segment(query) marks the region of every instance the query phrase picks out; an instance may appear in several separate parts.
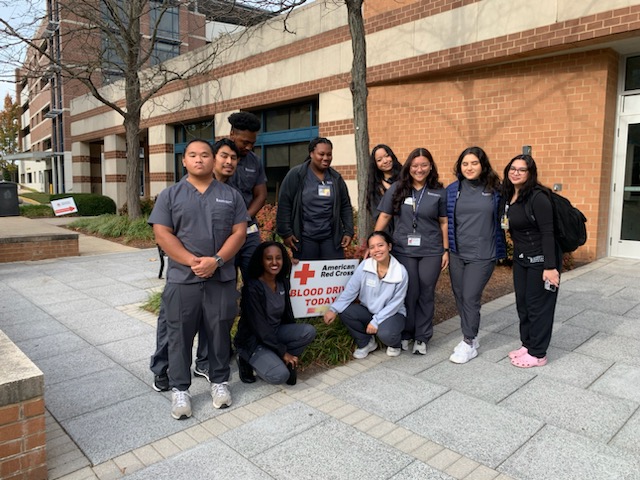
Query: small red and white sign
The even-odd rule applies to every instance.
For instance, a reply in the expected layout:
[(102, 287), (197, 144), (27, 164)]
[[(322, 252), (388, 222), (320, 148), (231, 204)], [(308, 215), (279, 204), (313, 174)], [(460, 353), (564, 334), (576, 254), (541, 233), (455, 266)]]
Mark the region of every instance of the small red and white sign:
[(349, 260), (311, 261), (302, 261), (293, 266), (291, 278), (291, 289), (290, 294), (294, 317), (301, 318), (322, 316), (344, 289), (359, 263), (357, 259)]
[(51, 202), (51, 206), (56, 216), (59, 216), (77, 212), (78, 210), (73, 197), (63, 198), (65, 199), (53, 200)]

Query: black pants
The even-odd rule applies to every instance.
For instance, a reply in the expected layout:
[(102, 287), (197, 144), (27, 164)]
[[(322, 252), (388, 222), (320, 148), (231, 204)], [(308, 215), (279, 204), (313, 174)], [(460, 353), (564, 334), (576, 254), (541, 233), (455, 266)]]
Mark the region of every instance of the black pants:
[(554, 315), (558, 292), (552, 292), (544, 288), (543, 273), (543, 264), (525, 264), (514, 258), (513, 270), (514, 286), (517, 310), (520, 322), (520, 336), (522, 343), (528, 350), (530, 355), (539, 358), (545, 357), (551, 340)]
[(323, 240), (318, 240), (312, 239), (303, 235), (298, 244), (298, 251), (293, 251), (293, 257), (302, 260), (323, 260), (344, 259), (344, 250), (340, 247), (336, 249), (333, 238), (333, 236)]

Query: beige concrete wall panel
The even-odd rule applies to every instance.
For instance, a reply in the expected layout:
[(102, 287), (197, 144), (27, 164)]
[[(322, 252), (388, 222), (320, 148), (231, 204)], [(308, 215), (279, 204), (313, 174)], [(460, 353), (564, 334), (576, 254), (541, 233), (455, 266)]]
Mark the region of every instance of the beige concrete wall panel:
[(116, 112), (112, 110), (109, 110), (105, 112), (91, 117), (85, 118), (71, 123), (71, 134), (73, 137), (109, 128), (118, 125), (122, 125), (122, 117)]
[(334, 136), (329, 138), (333, 145), (333, 157), (332, 166), (349, 165), (355, 165), (356, 163), (355, 144), (353, 135), (342, 135), (340, 136)]
[(353, 118), (353, 108), (351, 92), (348, 88), (337, 90), (320, 94), (319, 99), (319, 123), (324, 123), (333, 121)]
[(397, 60), (434, 52), (474, 42), (477, 36), (478, 4), (474, 3), (454, 10), (450, 10), (440, 14), (424, 18), (415, 22), (413, 49), (406, 51), (402, 57)]
[(549, 25), (556, 22), (557, 14), (557, 0), (538, 0), (534, 2), (530, 0), (485, 0), (472, 6), (477, 7), (477, 41), (480, 41), (536, 28), (543, 25)]
[(174, 154), (170, 153), (163, 154), (149, 154), (149, 173), (164, 172), (173, 171), (174, 167)]
[(147, 135), (148, 137), (148, 145), (174, 144), (174, 127), (169, 125), (158, 125), (149, 127)]
[(638, 0), (598, 0), (594, 1), (574, 0), (557, 0), (557, 21), (564, 21), (585, 16), (596, 14), (602, 12), (633, 6), (638, 4)]
[(214, 114), (214, 135), (216, 139), (228, 136), (229, 135), (231, 126), (228, 121), (228, 116), (240, 110), (235, 110), (219, 113)]
[(415, 21), (392, 28), (380, 31), (367, 37), (367, 61), (369, 66), (388, 63), (404, 57), (414, 51), (415, 41)]

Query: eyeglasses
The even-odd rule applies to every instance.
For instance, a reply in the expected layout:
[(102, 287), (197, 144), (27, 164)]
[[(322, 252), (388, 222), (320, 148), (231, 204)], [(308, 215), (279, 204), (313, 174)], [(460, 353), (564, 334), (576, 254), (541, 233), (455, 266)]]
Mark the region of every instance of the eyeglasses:
[(513, 173), (524, 174), (528, 172), (528, 168), (522, 168), (510, 167), (509, 170), (510, 173)]

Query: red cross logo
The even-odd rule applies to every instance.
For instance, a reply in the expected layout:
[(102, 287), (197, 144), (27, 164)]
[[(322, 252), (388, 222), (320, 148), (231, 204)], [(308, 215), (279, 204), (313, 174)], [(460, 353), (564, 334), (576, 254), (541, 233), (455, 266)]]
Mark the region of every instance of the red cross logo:
[(315, 270), (310, 270), (310, 264), (306, 263), (302, 265), (302, 269), (294, 273), (294, 278), (300, 279), (300, 285), (306, 285), (309, 278), (313, 278), (315, 275)]

